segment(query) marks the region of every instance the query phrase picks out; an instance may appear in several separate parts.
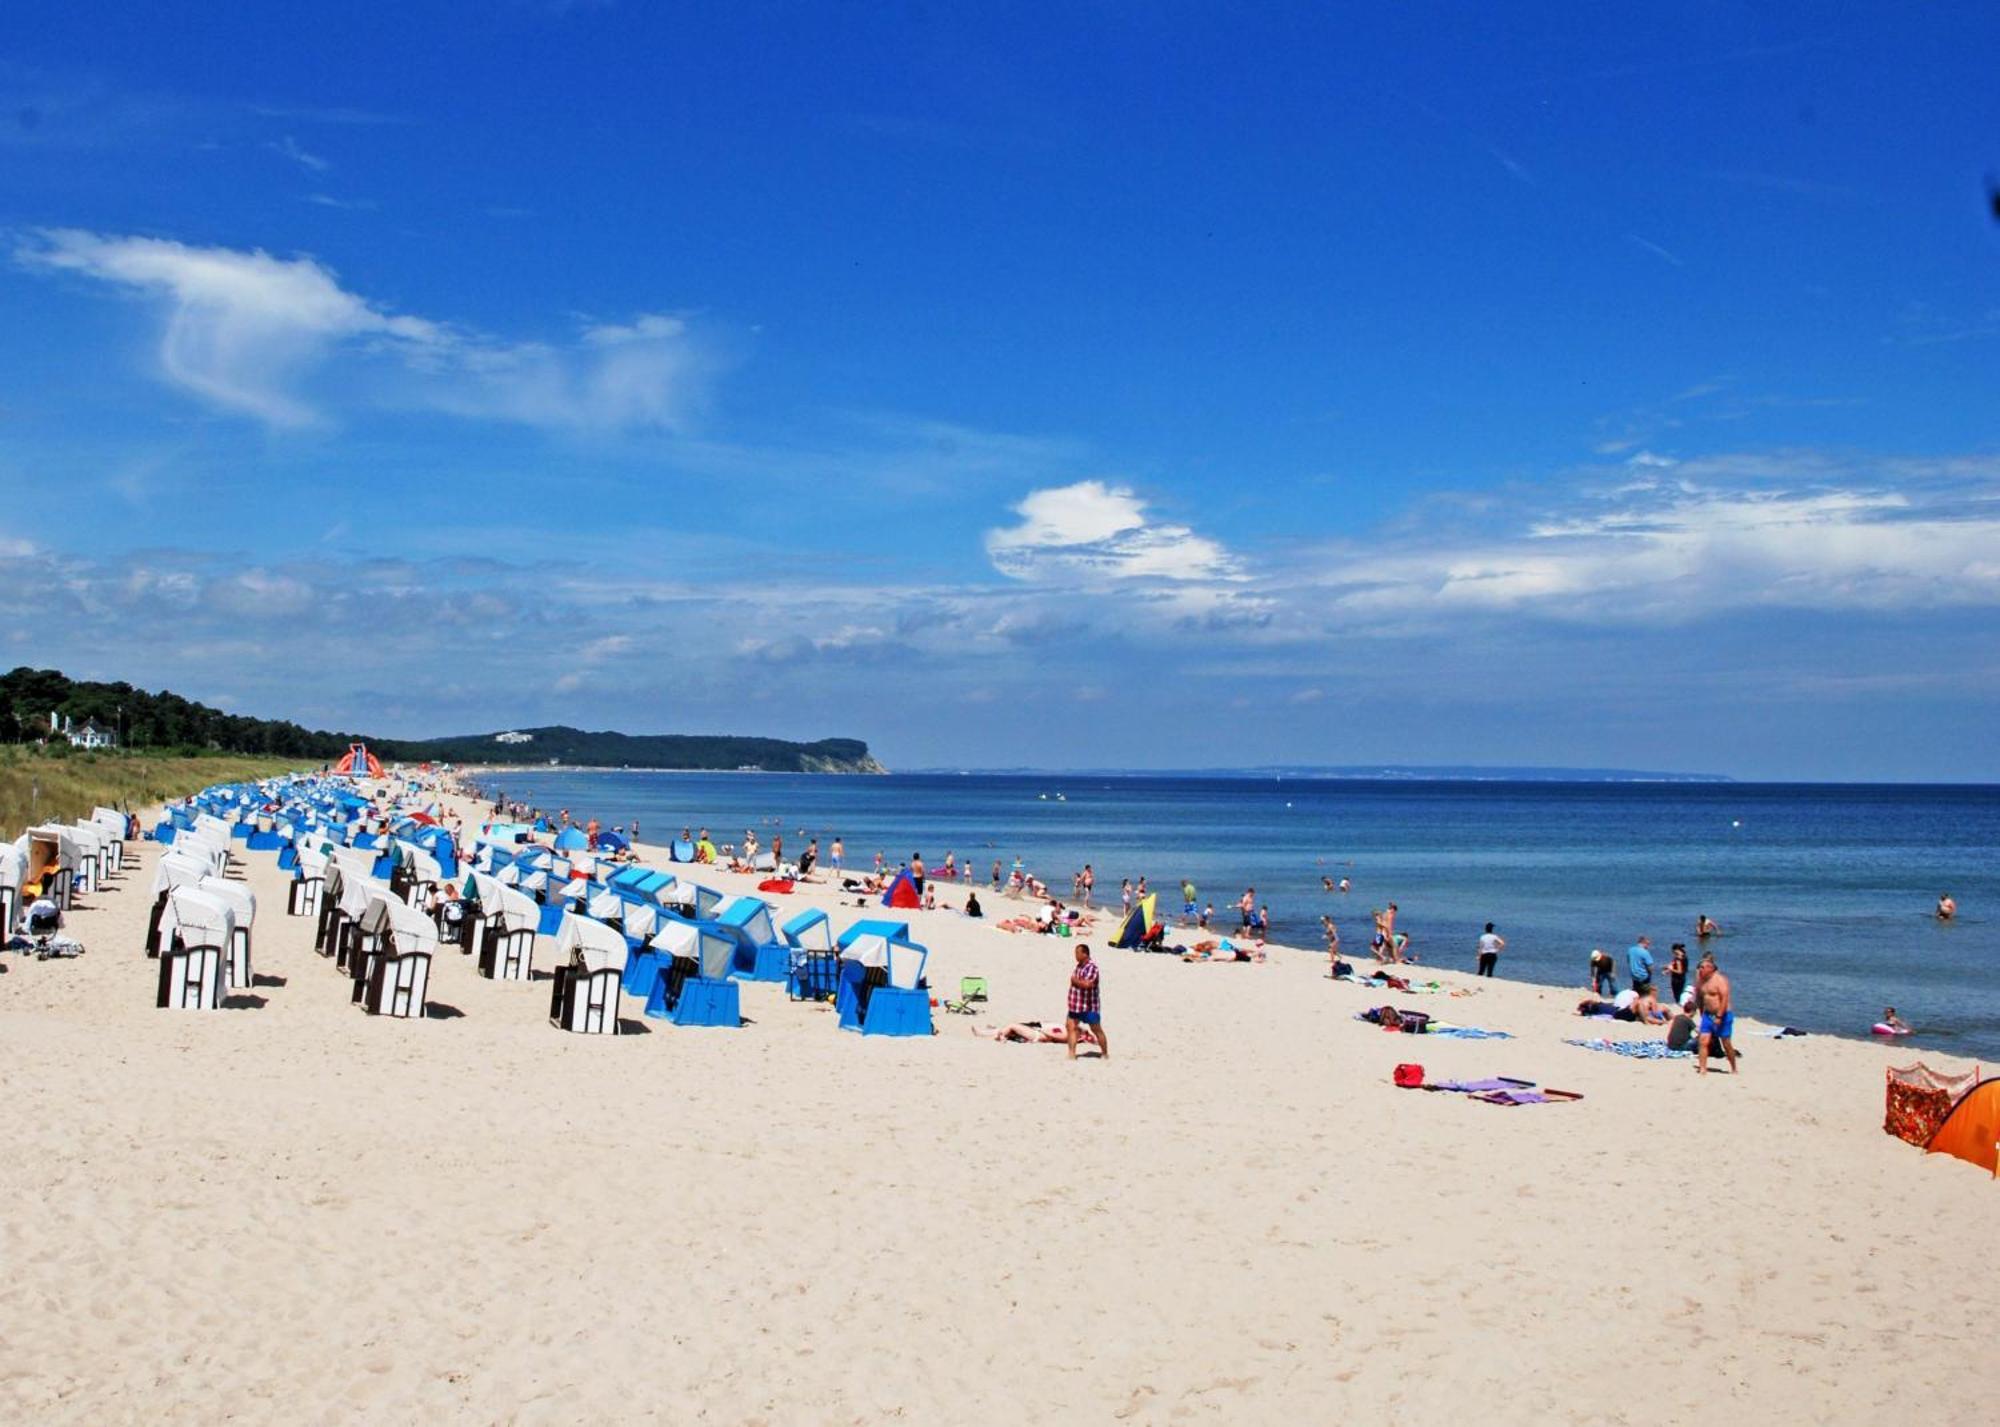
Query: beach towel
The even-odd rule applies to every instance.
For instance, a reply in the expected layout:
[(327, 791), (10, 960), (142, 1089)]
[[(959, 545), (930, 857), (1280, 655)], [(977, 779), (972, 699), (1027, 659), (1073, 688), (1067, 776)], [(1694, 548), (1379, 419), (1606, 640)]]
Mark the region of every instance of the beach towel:
[(1512, 1038), (1511, 1033), (1466, 1026), (1444, 1025), (1433, 1023), (1428, 1030), (1429, 1035), (1469, 1040), (1508, 1039)]
[(1607, 1039), (1588, 1040), (1572, 1039), (1563, 1043), (1594, 1051), (1608, 1052), (1639, 1059), (1685, 1059), (1693, 1057), (1694, 1051), (1672, 1049), (1663, 1041), (1615, 1041)]

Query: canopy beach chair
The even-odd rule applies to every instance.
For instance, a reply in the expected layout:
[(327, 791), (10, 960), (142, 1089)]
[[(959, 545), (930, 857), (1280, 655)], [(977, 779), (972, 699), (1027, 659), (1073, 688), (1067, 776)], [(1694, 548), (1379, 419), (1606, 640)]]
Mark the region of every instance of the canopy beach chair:
[(713, 920), (737, 943), (730, 974), (742, 979), (757, 981), (780, 982), (787, 979), (791, 958), (790, 947), (780, 939), (773, 925), (770, 906), (760, 898), (742, 895), (717, 908)]
[(644, 1012), (647, 1017), (666, 1019), (678, 1026), (741, 1026), (740, 992), (730, 973), (737, 948), (736, 939), (716, 924), (668, 920), (654, 934), (643, 953), (650, 965)]
[(477, 949), (479, 974), (489, 979), (527, 981), (532, 978), (532, 962), (541, 911), (529, 896), (485, 873), (468, 872), (463, 890), (468, 904), (461, 925), (467, 951)]
[(790, 917), (780, 929), (788, 950), (787, 996), (794, 1000), (824, 1001), (834, 999), (837, 990), (839, 955), (830, 921), (824, 911), (809, 908)]
[(372, 1015), (422, 1020), (426, 1013), (426, 993), (433, 956), (440, 942), (435, 925), (427, 916), (378, 884), (356, 925), (370, 945), (354, 954), (355, 988), (353, 999)]
[(556, 967), (549, 1012), (551, 1022), (563, 1030), (593, 1034), (620, 1034), (619, 1016), (621, 984), (630, 951), (622, 932), (588, 917), (570, 913), (563, 916), (556, 938)]
[(929, 992), (924, 975), (928, 957), (927, 949), (909, 940), (908, 923), (866, 919), (849, 927), (837, 940), (842, 962), (836, 1000), (840, 1028), (868, 1035), (912, 1036), (933, 1034)]
[(230, 904), (196, 886), (174, 886), (167, 894), (159, 959), (156, 1006), (163, 1009), (217, 1009), (222, 1003), (225, 985), (225, 963), (235, 927)]
[(256, 907), (254, 894), (247, 885), (210, 876), (202, 878), (196, 885), (198, 890), (231, 907), (233, 925), (225, 962), (225, 978), (228, 985), (237, 990), (246, 990), (252, 985), (251, 940)]

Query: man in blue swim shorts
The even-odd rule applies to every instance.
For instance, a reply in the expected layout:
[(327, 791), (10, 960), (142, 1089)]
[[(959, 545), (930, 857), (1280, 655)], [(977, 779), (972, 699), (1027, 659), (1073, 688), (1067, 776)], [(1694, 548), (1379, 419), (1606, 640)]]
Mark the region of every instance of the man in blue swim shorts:
[(1703, 957), (1711, 969), (1701, 981), (1698, 990), (1701, 1008), (1697, 1047), (1697, 1073), (1705, 1075), (1707, 1061), (1713, 1046), (1719, 1045), (1728, 1062), (1732, 1074), (1740, 1074), (1737, 1054), (1733, 1046), (1733, 1006), (1730, 982), (1710, 957)]

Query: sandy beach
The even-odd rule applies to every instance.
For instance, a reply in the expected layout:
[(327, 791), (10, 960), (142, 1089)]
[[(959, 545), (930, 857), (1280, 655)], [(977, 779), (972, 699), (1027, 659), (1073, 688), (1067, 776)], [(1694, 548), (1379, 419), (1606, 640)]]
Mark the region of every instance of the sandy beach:
[[(258, 899), (255, 994), (218, 1013), (159, 1012), (142, 943), (155, 843), (70, 921), (89, 953), (71, 962), (0, 957), (9, 1136), (0, 1170), (0, 1321), (7, 1325), (0, 1416), (19, 1422), (221, 1421), (1184, 1422), (1380, 1422), (1993, 1421), (2000, 1374), (1988, 1345), (1999, 1304), (2000, 1190), (1982, 1171), (1883, 1134), (1883, 1066), (1915, 1057), (1860, 1041), (1763, 1038), (1747, 1003), (1740, 1078), (1585, 1051), (1564, 1038), (1640, 1032), (1574, 1018), (1579, 991), (1483, 980), (1468, 997), (1385, 998), (1515, 1038), (1475, 1042), (1388, 1035), (1352, 1018), (1384, 994), (1329, 981), (1322, 955), (1278, 949), (1264, 965), (1212, 965), (1100, 949), (1112, 1061), (1068, 1063), (1059, 1047), (991, 1044), (968, 1027), (1061, 1016), (1071, 942), (1005, 933), (947, 910), (908, 913), (940, 992), (972, 973), (990, 980), (990, 1015), (940, 1015), (930, 1040), (864, 1040), (772, 985), (745, 985), (740, 1030), (677, 1030), (626, 1001), (629, 1036), (567, 1036), (547, 1024), (547, 986), (485, 982), (456, 951), (438, 956), (424, 1023), (367, 1018), (286, 902), (272, 855), (238, 856)], [(1582, 1093), (1580, 1102), (1506, 1108), (1392, 1085), (1399, 1061), (1422, 1061), (1433, 1079), (1509, 1075)], [(828, 907), (838, 926), (869, 913), (821, 883), (775, 902)], [(745, 892), (754, 880), (715, 871), (702, 881)]]

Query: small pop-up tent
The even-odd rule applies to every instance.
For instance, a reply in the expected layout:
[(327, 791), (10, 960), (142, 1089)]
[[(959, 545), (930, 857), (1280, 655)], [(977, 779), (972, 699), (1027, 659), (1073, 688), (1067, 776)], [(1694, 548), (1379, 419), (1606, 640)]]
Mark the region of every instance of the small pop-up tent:
[(583, 829), (573, 826), (564, 828), (555, 838), (553, 845), (557, 850), (585, 850), (588, 846), (588, 839)]
[(1929, 1153), (1946, 1153), (1979, 1166), (2000, 1178), (2000, 1079), (1990, 1079), (1976, 1085), (1959, 1099), (1925, 1146)]
[(881, 897), (881, 906), (900, 909), (918, 909), (922, 904), (912, 874), (905, 869), (899, 871)]
[(1158, 923), (1156, 915), (1157, 894), (1149, 894), (1138, 900), (1126, 915), (1110, 944), (1114, 947), (1137, 949), (1143, 947)]
[(358, 778), (381, 778), (385, 775), (380, 761), (368, 751), (364, 743), (352, 743), (347, 752), (334, 766), (333, 771), (337, 774)]

